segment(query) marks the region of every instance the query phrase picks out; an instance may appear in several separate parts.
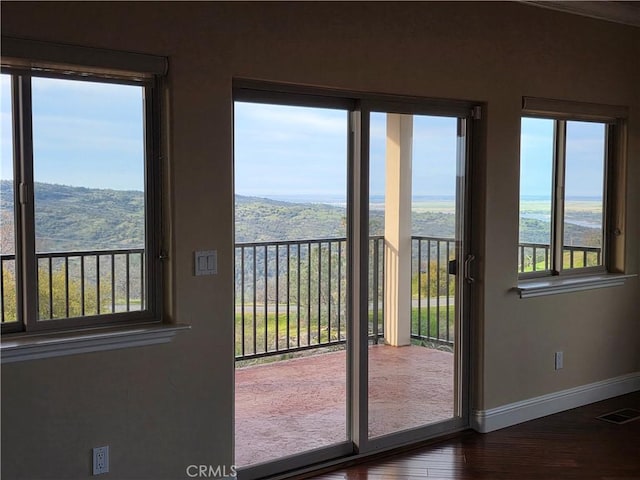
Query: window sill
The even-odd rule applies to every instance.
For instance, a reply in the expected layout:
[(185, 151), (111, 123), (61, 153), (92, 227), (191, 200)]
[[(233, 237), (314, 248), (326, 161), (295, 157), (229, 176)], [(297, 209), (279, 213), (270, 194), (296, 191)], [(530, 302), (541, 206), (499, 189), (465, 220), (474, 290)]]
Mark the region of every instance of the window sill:
[(176, 324), (149, 324), (126, 327), (115, 327), (87, 330), (77, 330), (72, 332), (50, 333), (16, 336), (1, 339), (1, 364), (70, 355), (135, 347), (161, 344), (170, 342), (178, 332), (190, 329), (190, 325)]
[(522, 280), (518, 282), (518, 286), (513, 289), (519, 293), (520, 298), (526, 298), (549, 295), (573, 292), (624, 285), (625, 281), (629, 278), (635, 277), (637, 275), (617, 274), (598, 274), (596, 275), (586, 275), (567, 277), (550, 277)]

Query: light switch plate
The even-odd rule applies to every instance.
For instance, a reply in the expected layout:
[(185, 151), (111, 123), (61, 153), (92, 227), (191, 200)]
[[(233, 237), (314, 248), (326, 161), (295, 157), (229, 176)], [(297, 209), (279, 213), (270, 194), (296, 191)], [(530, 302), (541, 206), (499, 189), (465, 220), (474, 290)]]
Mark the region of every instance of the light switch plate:
[(217, 250), (211, 250), (209, 251), (196, 251), (194, 256), (195, 274), (196, 276), (207, 275), (213, 275), (217, 274)]

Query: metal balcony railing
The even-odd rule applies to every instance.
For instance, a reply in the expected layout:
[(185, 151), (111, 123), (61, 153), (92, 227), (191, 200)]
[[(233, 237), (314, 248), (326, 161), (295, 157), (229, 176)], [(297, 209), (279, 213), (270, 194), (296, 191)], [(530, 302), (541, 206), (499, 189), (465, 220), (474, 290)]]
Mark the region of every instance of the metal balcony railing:
[[(522, 273), (548, 270), (551, 268), (550, 247), (548, 244), (525, 243), (520, 243), (518, 251), (518, 271)], [(597, 265), (601, 264), (601, 247), (573, 246), (569, 246), (565, 245), (563, 248), (563, 268), (577, 268)]]
[[(326, 238), (321, 239), (273, 242), (238, 243), (235, 249), (236, 282), (235, 293), (236, 359), (242, 360), (343, 344), (346, 339), (347, 271), (346, 238)], [(447, 273), (447, 260), (454, 257), (454, 240), (441, 238), (413, 237), (413, 264), (412, 337), (416, 339), (449, 344), (453, 343), (453, 277)], [(369, 263), (369, 339), (376, 344), (384, 335), (384, 240), (382, 236), (371, 236), (370, 240)]]
[[(236, 359), (247, 359), (343, 344), (347, 336), (347, 252), (346, 237), (291, 241), (240, 243), (235, 246), (235, 305)], [(132, 311), (145, 309), (144, 249), (118, 249), (112, 250), (38, 253), (38, 316), (42, 320)], [(455, 257), (454, 239), (414, 236), (412, 240), (412, 274), (411, 337), (416, 341), (452, 345), (455, 337), (455, 276), (448, 272), (448, 261)], [(374, 344), (384, 337), (384, 290), (385, 280), (384, 237), (372, 236), (369, 243), (369, 339)], [(0, 255), (2, 278), (0, 285), (0, 313), (2, 324), (16, 321), (16, 301), (15, 255)], [(548, 245), (522, 242), (519, 246), (519, 272), (549, 269), (550, 250)], [(601, 250), (595, 247), (565, 246), (565, 268), (574, 268), (600, 262)]]
[(347, 271), (346, 238), (334, 238), (295, 241), (265, 242), (236, 244), (235, 250), (236, 344), (236, 359), (245, 359), (340, 344), (346, 340), (346, 281)]
[(412, 310), (411, 338), (436, 344), (453, 345), (454, 339), (455, 313), (454, 301), (455, 295), (455, 276), (450, 273), (448, 267), (449, 261), (455, 259), (455, 240), (446, 238), (412, 236)]
[[(45, 252), (36, 254), (38, 270), (38, 319), (43, 320), (77, 317), (135, 311), (144, 309), (145, 299), (144, 249), (117, 249), (115, 250), (102, 250), (63, 252)], [(17, 316), (16, 306), (17, 302), (15, 255), (0, 255), (0, 268), (2, 272), (2, 280), (0, 284), (0, 316), (2, 323), (16, 322)]]
[[(238, 243), (235, 247), (235, 304), (236, 360), (243, 360), (290, 353), (313, 348), (336, 346), (345, 343), (347, 332), (347, 247), (345, 238), (326, 238), (320, 239), (272, 242)], [(453, 345), (455, 336), (455, 276), (448, 272), (448, 262), (455, 257), (455, 240), (448, 238), (412, 236), (412, 274), (411, 339), (430, 344)], [(370, 343), (378, 343), (384, 336), (384, 287), (385, 283), (384, 240), (383, 236), (371, 236), (369, 245), (368, 314)], [(538, 270), (537, 263), (549, 264), (549, 245), (526, 243), (519, 246), (519, 271)], [(591, 247), (565, 247), (571, 267), (586, 265), (592, 254), (600, 261), (600, 249)]]

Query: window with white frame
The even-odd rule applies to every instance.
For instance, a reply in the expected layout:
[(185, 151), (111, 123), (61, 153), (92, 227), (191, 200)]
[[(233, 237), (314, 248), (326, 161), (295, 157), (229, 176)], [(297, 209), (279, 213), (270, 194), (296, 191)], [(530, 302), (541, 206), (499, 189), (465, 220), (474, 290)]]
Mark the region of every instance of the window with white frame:
[(618, 186), (614, 173), (625, 112), (620, 108), (527, 98), (521, 121), (520, 186), (518, 270), (521, 277), (550, 275), (560, 275), (566, 273), (603, 273), (608, 271), (612, 252), (612, 238), (621, 228), (614, 222), (616, 207), (615, 193)]
[[(3, 332), (32, 332), (160, 320), (161, 273), (159, 122), (159, 88), (163, 63), (154, 57), (62, 46), (3, 40), (1, 87), (2, 165), (0, 186), (1, 244), (0, 260), (2, 273), (0, 314)], [(35, 59), (23, 56), (25, 51), (43, 55)], [(141, 65), (149, 69), (126, 70), (129, 65)], [(91, 65), (74, 61), (92, 59)]]

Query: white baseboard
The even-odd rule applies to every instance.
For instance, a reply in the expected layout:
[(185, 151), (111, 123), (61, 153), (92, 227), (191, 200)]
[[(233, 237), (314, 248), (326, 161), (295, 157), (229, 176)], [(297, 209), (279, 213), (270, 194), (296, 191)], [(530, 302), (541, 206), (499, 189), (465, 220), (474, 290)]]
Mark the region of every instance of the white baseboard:
[(609, 398), (640, 390), (640, 371), (630, 374), (533, 398), (486, 410), (476, 410), (472, 412), (471, 425), (474, 430), (483, 433), (489, 432), (570, 409), (582, 406)]

